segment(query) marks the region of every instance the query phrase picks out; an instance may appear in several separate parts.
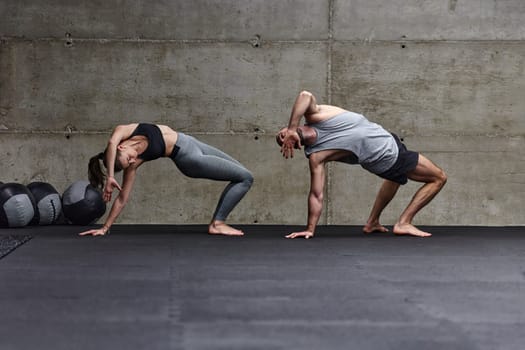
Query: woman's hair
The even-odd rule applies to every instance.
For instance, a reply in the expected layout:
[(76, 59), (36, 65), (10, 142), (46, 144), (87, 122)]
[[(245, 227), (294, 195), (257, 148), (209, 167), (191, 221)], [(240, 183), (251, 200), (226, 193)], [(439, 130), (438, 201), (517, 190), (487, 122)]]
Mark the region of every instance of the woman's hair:
[[(102, 169), (101, 160), (105, 168), (107, 168), (106, 161), (106, 157), (105, 157), (107, 149), (105, 151), (98, 154), (90, 158), (88, 166), (88, 178), (91, 185), (98, 189), (102, 190), (105, 182), (106, 176), (106, 172)], [(118, 172), (122, 170), (122, 166), (118, 160), (119, 159), (115, 159), (114, 172)]]

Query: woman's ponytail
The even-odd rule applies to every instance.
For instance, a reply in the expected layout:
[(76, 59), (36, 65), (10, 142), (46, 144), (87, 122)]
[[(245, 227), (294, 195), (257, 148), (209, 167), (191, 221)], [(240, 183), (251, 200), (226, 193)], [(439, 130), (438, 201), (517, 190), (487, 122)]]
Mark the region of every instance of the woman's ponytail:
[(106, 176), (101, 166), (101, 160), (104, 161), (104, 151), (92, 157), (89, 161), (88, 170), (88, 178), (91, 185), (98, 189), (102, 190), (105, 183)]

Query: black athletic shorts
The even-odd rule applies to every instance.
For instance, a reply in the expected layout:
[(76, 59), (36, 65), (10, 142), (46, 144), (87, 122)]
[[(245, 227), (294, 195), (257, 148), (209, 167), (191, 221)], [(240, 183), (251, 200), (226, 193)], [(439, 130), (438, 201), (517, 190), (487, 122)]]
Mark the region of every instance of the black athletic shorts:
[(398, 157), (396, 161), (392, 167), (389, 170), (377, 175), (383, 178), (403, 185), (408, 182), (407, 173), (415, 169), (418, 163), (419, 153), (413, 151), (407, 150), (406, 146), (402, 143), (398, 136), (392, 133), (393, 136), (398, 146), (399, 152)]

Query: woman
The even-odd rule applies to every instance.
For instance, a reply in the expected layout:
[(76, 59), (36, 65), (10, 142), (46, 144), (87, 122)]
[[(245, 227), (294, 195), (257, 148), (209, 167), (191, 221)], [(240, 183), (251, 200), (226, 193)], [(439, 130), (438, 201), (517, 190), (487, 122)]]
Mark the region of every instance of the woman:
[[(113, 189), (117, 188), (120, 192), (115, 200), (104, 225), (98, 229), (94, 229), (80, 233), (80, 235), (105, 235), (128, 201), (135, 178), (138, 167), (144, 163), (162, 157), (170, 157), (182, 173), (192, 178), (203, 178), (221, 181), (231, 181), (222, 193), (208, 230), (209, 234), (218, 234), (239, 236), (245, 233), (227, 225), (224, 220), (251, 187), (253, 180), (252, 174), (236, 160), (217, 149), (201, 142), (191, 136), (175, 131), (167, 126), (141, 123), (116, 126), (105, 151), (91, 158), (89, 162), (89, 179), (92, 185), (103, 191), (103, 198), (107, 203), (111, 200)], [(114, 173), (124, 170), (122, 188), (114, 177)], [(102, 170), (100, 163), (102, 161), (107, 170), (107, 177)]]

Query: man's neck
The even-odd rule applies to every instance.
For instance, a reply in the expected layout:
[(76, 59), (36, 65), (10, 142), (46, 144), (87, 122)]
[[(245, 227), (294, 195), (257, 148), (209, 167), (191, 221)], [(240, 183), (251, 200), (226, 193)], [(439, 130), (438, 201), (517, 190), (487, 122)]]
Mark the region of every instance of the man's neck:
[(300, 126), (297, 130), (298, 133), (301, 139), (301, 143), (307, 146), (311, 145), (315, 143), (317, 138), (317, 134), (315, 130), (311, 127), (304, 125), (306, 126)]

